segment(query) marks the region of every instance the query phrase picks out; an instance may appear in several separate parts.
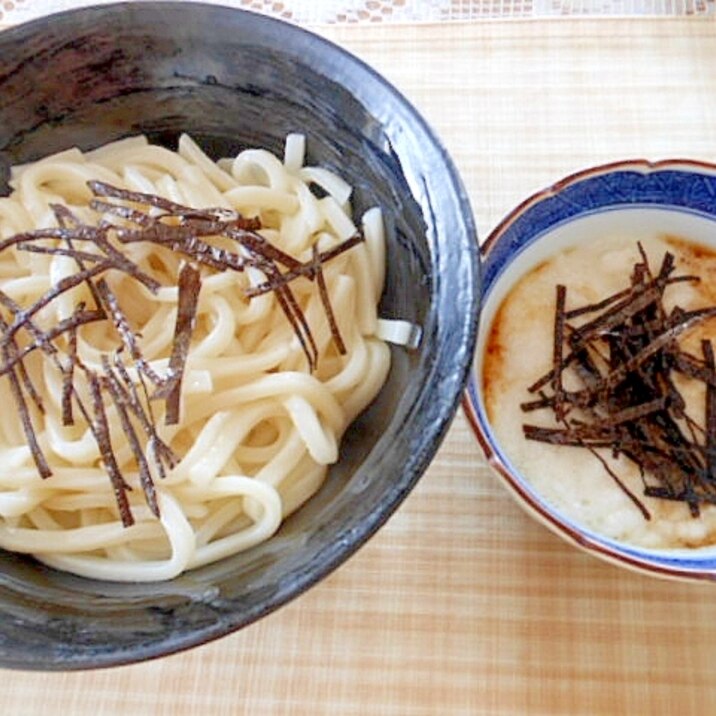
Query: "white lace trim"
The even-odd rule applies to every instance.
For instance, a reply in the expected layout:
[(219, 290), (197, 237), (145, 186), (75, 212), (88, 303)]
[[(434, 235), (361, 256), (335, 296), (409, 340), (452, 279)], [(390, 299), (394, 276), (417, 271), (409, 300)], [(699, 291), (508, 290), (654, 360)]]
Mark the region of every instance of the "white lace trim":
[[(716, 0), (215, 0), (219, 3), (250, 10), (302, 25), (349, 23), (415, 23), (463, 21), (492, 18), (504, 18), (570, 16), (658, 15), (663, 16), (696, 15), (716, 15)], [(54, 12), (94, 4), (99, 4), (113, 0), (0, 0), (0, 23), (7, 24), (21, 22)]]

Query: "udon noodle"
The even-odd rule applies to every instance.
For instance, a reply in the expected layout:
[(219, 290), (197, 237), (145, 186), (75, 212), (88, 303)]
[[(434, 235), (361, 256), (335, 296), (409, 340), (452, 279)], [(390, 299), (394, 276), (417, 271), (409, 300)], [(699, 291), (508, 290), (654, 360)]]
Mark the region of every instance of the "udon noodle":
[[(104, 398), (107, 425), (118, 467), (125, 481), (134, 524), (124, 526), (97, 437), (85, 419), (63, 424), (63, 372), (44, 352), (35, 349), (24, 361), (29, 379), (41, 395), (43, 411), (28, 407), (37, 441), (53, 473), (44, 479), (39, 473), (15, 406), (11, 380), (0, 379), (0, 399), (6, 407), (0, 414), (0, 548), (30, 554), (50, 566), (92, 578), (123, 581), (161, 581), (259, 544), (273, 535), (283, 520), (317, 491), (338, 455), (340, 437), (353, 419), (372, 401), (388, 374), (389, 350), (377, 334), (377, 306), (382, 291), (385, 257), (382, 219), (377, 208), (361, 217), (364, 241), (326, 263), (322, 272), (346, 353), (338, 352), (315, 281), (299, 277), (290, 285), (315, 341), (318, 357), (312, 370), (274, 291), (247, 297), (246, 289), (267, 281), (261, 270), (219, 271), (200, 265), (201, 283), (191, 341), (184, 368), (179, 424), (166, 425), (163, 401), (150, 401), (158, 435), (180, 459), (161, 479), (154, 475), (158, 518), (144, 500), (136, 456), (122, 436), (121, 414), (112, 402)], [(261, 219), (260, 235), (300, 261), (309, 261), (316, 250), (324, 251), (356, 233), (350, 203), (351, 189), (339, 177), (321, 168), (304, 166), (303, 137), (290, 135), (282, 161), (267, 151), (252, 149), (215, 163), (187, 136), (181, 136), (177, 153), (151, 144), (143, 137), (128, 138), (86, 153), (73, 149), (12, 170), (11, 196), (0, 199), (0, 236), (3, 240), (38, 228), (57, 226), (59, 203), (85, 224), (123, 220), (91, 210), (88, 181), (94, 180), (132, 191), (157, 195), (190, 207), (219, 207)], [(137, 241), (120, 247), (129, 259), (162, 284), (155, 293), (127, 274), (109, 269), (104, 276), (137, 336), (150, 370), (167, 373), (178, 310), (177, 275), (186, 258), (162, 246)], [(23, 251), (20, 245), (0, 251), (0, 291), (8, 298), (2, 310), (6, 326), (13, 321), (7, 306), (30, 306), (77, 269), (78, 260), (67, 253)], [(74, 339), (77, 358), (89, 371), (101, 369), (108, 357), (120, 355), (118, 329), (111, 321), (96, 321), (56, 338), (61, 348)], [(70, 317), (87, 287), (83, 284), (59, 295), (33, 317), (46, 328)], [(19, 350), (33, 340), (24, 327), (15, 334)], [(136, 371), (129, 367), (137, 392), (141, 393)]]

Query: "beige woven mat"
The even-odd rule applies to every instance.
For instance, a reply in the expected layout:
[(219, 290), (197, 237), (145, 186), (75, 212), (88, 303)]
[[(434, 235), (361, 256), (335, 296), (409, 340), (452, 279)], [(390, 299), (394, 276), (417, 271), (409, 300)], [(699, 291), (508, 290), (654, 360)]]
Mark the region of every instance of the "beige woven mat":
[[(461, 414), (436, 460), (414, 493), (384, 529), (340, 570), (300, 599), (245, 630), (205, 647), (150, 663), (90, 674), (46, 675), (0, 673), (0, 703), (5, 714), (204, 716), (237, 714), (395, 716), (509, 714), (716, 714), (716, 587), (658, 582), (607, 566), (567, 546), (527, 518), (487, 472)], [(588, 164), (635, 156), (716, 158), (716, 22), (695, 20), (664, 20), (527, 22), (408, 26), (335, 26), (321, 30), (383, 71), (418, 105), (442, 136), (465, 178), (483, 236), (508, 210), (530, 192)]]

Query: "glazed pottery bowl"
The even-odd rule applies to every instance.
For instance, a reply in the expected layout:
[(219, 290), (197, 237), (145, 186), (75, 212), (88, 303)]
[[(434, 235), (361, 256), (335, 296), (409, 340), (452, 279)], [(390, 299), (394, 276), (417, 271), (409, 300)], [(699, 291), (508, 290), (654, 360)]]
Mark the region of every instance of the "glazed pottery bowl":
[[(716, 250), (716, 166), (690, 161), (627, 161), (589, 169), (571, 176), (526, 200), (505, 218), (486, 241), (482, 251), (483, 289), (480, 332), (473, 369), (464, 401), (465, 410), (487, 459), (504, 486), (529, 513), (569, 542), (613, 563), (656, 576), (690, 579), (714, 579), (716, 575), (716, 547), (660, 549), (641, 547), (608, 537), (566, 512), (556, 498), (549, 499), (520, 471), (496, 436), (485, 406), (485, 360), (492, 326), (500, 306), (522, 278), (562, 252), (577, 246), (597, 247), (612, 235), (636, 248), (637, 242), (654, 235), (678, 237), (708, 250)], [(604, 472), (604, 490), (618, 489)], [(554, 330), (551, 310), (546, 333), (552, 337)], [(552, 465), (540, 464), (541, 474), (548, 475)], [(532, 422), (521, 413), (514, 421)], [(579, 447), (565, 447), (557, 450), (576, 452)], [(685, 520), (691, 519), (687, 506), (683, 505)], [(526, 305), (523, 310), (527, 314), (532, 308)], [(637, 520), (643, 519), (633, 507)], [(549, 342), (550, 361), (553, 348)]]
[(340, 458), (319, 493), (285, 522), (273, 539), (248, 551), (158, 584), (118, 584), (81, 578), (44, 567), (28, 557), (0, 553), (0, 666), (35, 669), (80, 669), (140, 661), (191, 647), (241, 628), (297, 596), (337, 567), (375, 532), (406, 497), (435, 454), (457, 408), (469, 370), (475, 340), (479, 293), (477, 244), (469, 204), (457, 174), (441, 143), (409, 103), (373, 70), (338, 47), (293, 26), (250, 13), (206, 4), (149, 2), (106, 5), (47, 17), (0, 33), (0, 164), (6, 184), (10, 167), (74, 146), (85, 150), (139, 132), (173, 149), (180, 133), (188, 132), (214, 157), (231, 156), (244, 147), (261, 147), (280, 153), (287, 133), (302, 132), (307, 138), (308, 161), (335, 171), (353, 186), (356, 215), (375, 204), (383, 208), (387, 234), (387, 278), (379, 314), (408, 321), (420, 328), (421, 339), (415, 349), (394, 348), (389, 379), (372, 405), (353, 424), (342, 442)]

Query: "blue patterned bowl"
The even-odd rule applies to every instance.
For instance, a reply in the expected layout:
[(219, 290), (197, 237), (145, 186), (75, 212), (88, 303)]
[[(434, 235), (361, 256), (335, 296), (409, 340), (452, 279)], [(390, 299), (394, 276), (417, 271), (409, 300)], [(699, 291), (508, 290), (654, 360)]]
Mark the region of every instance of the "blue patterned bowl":
[(569, 542), (613, 563), (656, 576), (693, 580), (716, 580), (716, 546), (690, 549), (647, 549), (619, 542), (596, 533), (573, 521), (544, 499), (519, 472), (496, 439), (487, 418), (482, 393), (482, 372), (488, 332), (500, 304), (509, 291), (528, 271), (563, 249), (584, 242), (597, 241), (608, 232), (625, 232), (637, 239), (655, 232), (671, 233), (716, 249), (716, 166), (700, 162), (675, 160), (661, 162), (629, 161), (597, 167), (573, 175), (524, 201), (499, 224), (483, 246), (483, 284), (481, 330), (472, 373), (464, 399), (465, 411), (487, 460), (508, 490), (529, 513)]

